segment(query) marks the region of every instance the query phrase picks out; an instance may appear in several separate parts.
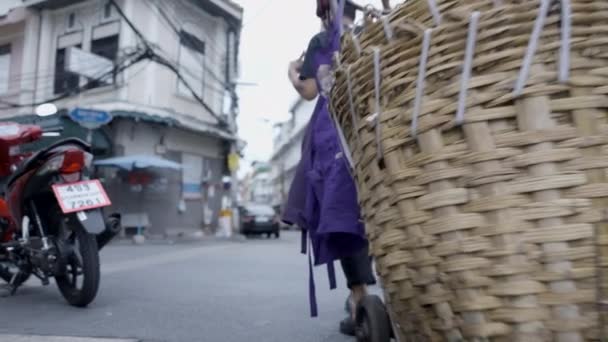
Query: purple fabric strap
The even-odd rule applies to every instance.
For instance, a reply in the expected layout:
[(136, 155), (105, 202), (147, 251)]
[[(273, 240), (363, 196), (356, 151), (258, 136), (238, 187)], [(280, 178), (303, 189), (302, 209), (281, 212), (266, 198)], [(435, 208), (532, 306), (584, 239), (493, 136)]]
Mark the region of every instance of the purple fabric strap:
[(307, 248), (308, 242), (309, 241), (308, 236), (307, 230), (303, 229), (301, 231), (301, 254), (307, 254), (308, 258), (309, 274), (309, 301), (310, 311), (311, 317), (318, 317), (318, 306), (316, 296), (316, 288), (315, 284), (313, 267), (312, 258), (312, 248)]
[[(312, 258), (312, 248), (307, 248), (308, 259), (309, 269), (309, 299), (310, 311), (311, 317), (318, 317), (318, 305), (316, 295), (316, 286), (314, 278), (314, 274)], [(333, 290), (337, 288), (335, 269), (333, 262), (329, 262), (327, 265), (328, 276), (330, 285), (330, 289)], [(306, 247), (306, 241), (305, 243), (305, 249)]]
[(334, 263), (333, 261), (328, 263), (327, 267), (329, 283), (330, 283), (330, 290), (333, 290), (337, 288), (336, 278), (335, 271)]
[[(312, 248), (307, 248), (308, 241), (309, 241), (306, 230), (302, 229), (301, 234), (301, 254), (308, 254), (309, 272), (309, 299), (310, 305), (311, 317), (318, 317), (318, 306), (316, 296), (316, 289), (314, 277), (314, 273), (312, 259)], [(328, 276), (331, 291), (337, 288), (337, 285), (334, 262), (330, 262), (327, 266)]]
[(307, 232), (305, 229), (301, 229), (301, 252), (302, 254), (306, 254), (307, 252)]
[(316, 294), (316, 289), (314, 277), (311, 248), (309, 248), (308, 251), (309, 274), (309, 295), (310, 307), (311, 317), (318, 317), (318, 308)]
[[(342, 24), (345, 5), (346, 1), (344, 0), (338, 0), (337, 12), (332, 23), (331, 34), (331, 43), (329, 52), (330, 56), (333, 56), (335, 52), (340, 50), (340, 42), (342, 31)], [(332, 290), (337, 288), (336, 280), (335, 269), (333, 261), (328, 263), (327, 267), (330, 286), (331, 291)]]

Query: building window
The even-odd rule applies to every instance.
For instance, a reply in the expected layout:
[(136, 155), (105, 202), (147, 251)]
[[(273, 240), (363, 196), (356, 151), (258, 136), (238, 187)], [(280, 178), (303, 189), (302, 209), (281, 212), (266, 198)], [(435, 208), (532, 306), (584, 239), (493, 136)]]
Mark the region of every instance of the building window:
[[(180, 34), (179, 68), (179, 70), (181, 75), (194, 91), (202, 98), (204, 89), (205, 77), (205, 43), (194, 35), (181, 29)], [(192, 96), (191, 92), (185, 84), (181, 80), (178, 83), (178, 93), (183, 95)]]
[(238, 47), (239, 49), (238, 43), (236, 39), (236, 35), (234, 31), (229, 31), (229, 45), (228, 49), (230, 54), (227, 58), (230, 64), (229, 68), (231, 72), (230, 77), (232, 79), (238, 75)]
[(2, 45), (0, 48), (0, 94), (6, 93), (9, 91), (10, 75), (10, 54), (11, 50), (10, 45)]
[[(119, 45), (119, 35), (113, 35), (106, 37), (92, 40), (91, 44), (91, 48), (90, 52), (115, 62), (117, 57)], [(115, 81), (115, 75), (110, 76), (102, 81), (96, 81), (91, 83), (87, 88), (90, 89), (114, 83)]]
[(75, 13), (69, 13), (67, 23), (68, 29), (71, 29), (75, 27), (76, 16)]
[(108, 19), (112, 17), (112, 15), (113, 5), (109, 1), (105, 3), (103, 11), (104, 15), (103, 14), (104, 19)]
[[(54, 93), (57, 94), (71, 92), (77, 89), (79, 85), (79, 75), (68, 71), (65, 69), (66, 51), (67, 47), (65, 48), (58, 49), (56, 53), (55, 66)], [(75, 46), (80, 48), (80, 44)]]

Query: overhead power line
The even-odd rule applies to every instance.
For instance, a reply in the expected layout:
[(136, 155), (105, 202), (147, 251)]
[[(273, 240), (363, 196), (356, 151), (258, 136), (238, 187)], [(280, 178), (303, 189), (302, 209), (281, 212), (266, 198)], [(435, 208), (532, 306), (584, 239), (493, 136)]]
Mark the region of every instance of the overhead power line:
[[(54, 90), (56, 82), (66, 80), (75, 77), (87, 77), (74, 74), (66, 71), (58, 75), (53, 67), (52, 69), (42, 70), (45, 73), (40, 73), (37, 75), (33, 72), (18, 74), (0, 78), (0, 82), (9, 82), (10, 85), (15, 85), (19, 83), (36, 81), (38, 85), (36, 92), (39, 93), (46, 94)], [(92, 63), (81, 64), (83, 71), (95, 71), (100, 69), (96, 62)], [(225, 95), (225, 89), (219, 89), (206, 84), (206, 90), (222, 96)], [(10, 93), (0, 94), (0, 100), (5, 99), (12, 98), (20, 96), (20, 93), (14, 92), (16, 93)], [(192, 77), (198, 77), (190, 70), (185, 68), (182, 70)], [(52, 70), (51, 73), (47, 71)]]
[[(204, 85), (206, 89), (211, 90), (217, 93), (223, 94), (226, 89), (224, 88), (217, 88), (212, 86), (210, 82), (205, 82), (199, 73), (197, 73), (191, 69), (182, 65), (179, 65), (179, 63), (172, 60), (165, 56), (161, 56), (165, 59), (173, 64), (178, 66), (178, 70), (189, 76)], [(166, 55), (166, 51), (159, 49), (160, 52)]]
[(146, 54), (148, 58), (168, 68), (175, 73), (179, 80), (183, 82), (186, 87), (191, 93), (194, 98), (218, 121), (219, 125), (226, 127), (228, 126), (227, 122), (216, 113), (214, 111), (199, 95), (186, 80), (175, 65), (154, 51), (150, 43), (141, 32), (137, 28), (133, 23), (124, 13), (121, 8), (116, 2), (115, 0), (109, 0), (112, 5), (116, 8), (120, 16), (125, 20), (127, 24), (146, 48)]
[[(55, 89), (55, 82), (66, 80), (75, 76), (67, 74), (59, 75), (55, 75), (51, 74), (50, 77), (46, 76), (41, 80), (39, 80), (39, 85), (36, 93), (41, 94), (52, 94)], [(23, 107), (29, 107), (25, 104), (13, 102), (9, 99), (19, 98), (21, 94), (17, 92), (0, 95), (0, 110), (5, 109), (1, 105), (3, 102), (11, 105), (10, 108)], [(149, 63), (144, 66), (133, 75), (129, 75), (129, 80), (124, 80), (119, 83), (114, 83), (108, 80), (112, 75), (105, 76), (101, 81), (108, 81), (108, 83), (101, 86), (110, 85), (126, 86), (130, 81), (143, 72)], [(210, 91), (220, 96), (225, 96), (225, 90), (221, 90), (214, 88), (207, 88), (207, 91)], [(97, 87), (84, 89), (85, 91), (97, 89)], [(75, 75), (80, 78), (84, 76)], [(44, 103), (49, 102), (49, 100), (45, 100)], [(60, 94), (66, 93), (63, 90)], [(97, 81), (96, 77), (93, 81)], [(66, 90), (71, 92), (71, 89)]]
[[(64, 92), (56, 95), (43, 101), (34, 101), (28, 104), (14, 103), (8, 101), (0, 100), (0, 104), (4, 105), (0, 110), (16, 108), (34, 107), (45, 103), (59, 101), (73, 96), (88, 90), (90, 86), (102, 81), (123, 71), (143, 60), (150, 60), (166, 67), (170, 70), (175, 73), (179, 80), (185, 85), (197, 102), (198, 102), (217, 120), (219, 125), (225, 127), (229, 126), (224, 119), (217, 115), (184, 78), (179, 69), (175, 63), (160, 55), (153, 49), (152, 45), (124, 13), (114, 0), (109, 0), (112, 5), (116, 8), (120, 16), (125, 20), (127, 24), (134, 32), (144, 47), (124, 56), (121, 60), (116, 62), (113, 68), (93, 79), (89, 79), (85, 84), (77, 87), (68, 89)], [(70, 77), (70, 75), (59, 75), (60, 79), (66, 77)], [(216, 89), (213, 91), (222, 92)]]
[[(52, 67), (35, 71), (13, 74), (9, 74), (4, 77), (0, 77), (0, 82), (4, 81), (13, 82), (20, 80), (29, 80), (40, 79), (46, 77), (52, 78), (55, 74), (56, 69), (56, 65), (53, 65)], [(79, 65), (83, 68), (87, 70), (91, 70), (98, 69), (99, 63), (93, 60), (90, 60), (86, 62), (79, 62)], [(112, 49), (102, 49), (94, 52), (97, 54), (102, 51), (109, 51)], [(122, 50), (133, 49), (133, 47), (129, 47)]]
[[(169, 17), (168, 13), (162, 8), (157, 3), (156, 7), (159, 13), (167, 23), (172, 31), (177, 35), (178, 39), (185, 39), (189, 43), (195, 45), (195, 41), (194, 43), (189, 36), (181, 34), (179, 29), (173, 22)], [(222, 80), (221, 77), (217, 76), (213, 70), (209, 69), (207, 65), (203, 63), (203, 69), (216, 81), (221, 84), (224, 88), (228, 88), (228, 86), (225, 82), (225, 80)], [(185, 50), (192, 55), (193, 53), (192, 51), (186, 48)]]
[(138, 53), (134, 53), (131, 60), (126, 59), (114, 65), (112, 69), (89, 81), (83, 85), (72, 89), (69, 89), (65, 92), (44, 100), (42, 101), (36, 101), (26, 104), (19, 104), (6, 101), (0, 101), (7, 107), (0, 107), (0, 110), (15, 108), (34, 107), (46, 103), (59, 101), (72, 96), (75, 94), (85, 91), (92, 85), (96, 83), (104, 80), (109, 77), (119, 73), (136, 64), (140, 61), (149, 58), (148, 54), (144, 51)]
[[(180, 21), (178, 15), (177, 17), (176, 12), (172, 7), (168, 6), (168, 2), (164, 1), (150, 1), (152, 2), (145, 1), (147, 6), (152, 9), (163, 10), (168, 18), (160, 21), (162, 22), (166, 21), (172, 27), (166, 27), (171, 30), (175, 30), (179, 25)], [(205, 31), (201, 32), (206, 38), (205, 43), (213, 53), (213, 56), (216, 57), (222, 58), (222, 52), (217, 46), (217, 42)], [(155, 12), (155, 14), (161, 14), (156, 12)]]

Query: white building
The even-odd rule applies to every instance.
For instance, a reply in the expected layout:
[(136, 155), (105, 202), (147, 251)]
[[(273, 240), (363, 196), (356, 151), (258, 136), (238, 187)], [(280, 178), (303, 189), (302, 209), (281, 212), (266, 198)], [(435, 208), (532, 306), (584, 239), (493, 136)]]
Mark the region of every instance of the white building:
[[(148, 214), (152, 233), (160, 233), (169, 228), (198, 228), (215, 225), (223, 192), (220, 179), (229, 172), (226, 166), (226, 155), (237, 148), (235, 116), (238, 112), (235, 85), (238, 74), (238, 53), (243, 9), (229, 0), (115, 0), (123, 14), (108, 0), (2, 0), (0, 6), (0, 120), (31, 121), (35, 104), (53, 101), (60, 109), (60, 117), (52, 119), (53, 124), (64, 126), (63, 134), (87, 138), (87, 132), (65, 115), (76, 107), (107, 111), (115, 117), (111, 123), (93, 132), (92, 143), (97, 157), (143, 154), (155, 155), (182, 163), (184, 172), (162, 172), (143, 188), (131, 187), (133, 177), (113, 173), (105, 174), (116, 205), (120, 211)], [(78, 65), (74, 64), (74, 49), (106, 58), (114, 63), (104, 79), (83, 77), (103, 74), (98, 64), (89, 58)], [(165, 61), (165, 65), (149, 59), (151, 50)], [(68, 70), (77, 66), (80, 75)], [(143, 35), (143, 39), (135, 31), (130, 24)]]
[(271, 204), (273, 196), (273, 186), (271, 176), (271, 167), (269, 163), (256, 161), (252, 163), (252, 169), (250, 177), (248, 179), (248, 185), (246, 198), (248, 202), (266, 204)]
[(302, 143), (306, 127), (312, 115), (316, 101), (309, 101), (299, 98), (292, 106), (290, 110), (291, 115), (290, 120), (276, 125), (276, 129), (274, 139), (274, 150), (270, 161), (272, 169), (270, 176), (272, 180), (273, 190), (273, 200), (272, 202), (275, 207), (282, 207), (286, 200), (292, 182), (295, 174), (296, 168), (301, 157), (301, 153)]

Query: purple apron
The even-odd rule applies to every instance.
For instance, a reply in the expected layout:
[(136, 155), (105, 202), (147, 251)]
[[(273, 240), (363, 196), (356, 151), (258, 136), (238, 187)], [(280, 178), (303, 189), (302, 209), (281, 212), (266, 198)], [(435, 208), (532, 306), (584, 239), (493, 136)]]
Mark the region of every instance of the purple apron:
[[(328, 264), (330, 288), (335, 288), (335, 274), (332, 261), (353, 255), (367, 244), (364, 227), (360, 219), (360, 209), (358, 204), (356, 188), (340, 145), (338, 134), (330, 116), (327, 99), (320, 90), (320, 95), (304, 136), (302, 148), (302, 157), (297, 168), (289, 193), (283, 216), (285, 222), (298, 225), (303, 231), (302, 252), (309, 253), (309, 281), (312, 317), (317, 316), (317, 308), (310, 250), (305, 247), (310, 242), (315, 265)], [(331, 66), (333, 54), (339, 47), (342, 5), (341, 9), (327, 35), (328, 39), (314, 57), (315, 70), (319, 70), (323, 66)], [(318, 89), (321, 90), (321, 73), (317, 72), (316, 80)]]

